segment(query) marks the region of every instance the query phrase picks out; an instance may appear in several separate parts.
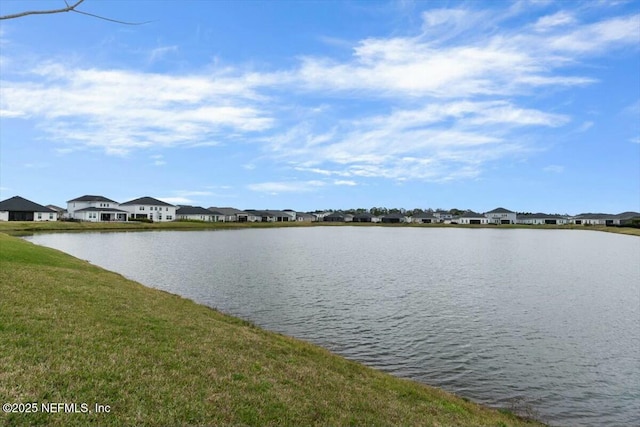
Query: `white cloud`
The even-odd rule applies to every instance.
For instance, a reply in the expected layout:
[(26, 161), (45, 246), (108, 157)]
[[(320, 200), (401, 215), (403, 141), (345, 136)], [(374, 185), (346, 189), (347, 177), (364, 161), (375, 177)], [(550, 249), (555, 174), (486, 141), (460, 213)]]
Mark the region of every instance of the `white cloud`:
[(335, 185), (342, 186), (355, 186), (358, 184), (354, 181), (350, 180), (336, 180), (332, 183)]
[(162, 59), (170, 53), (174, 53), (178, 51), (178, 46), (174, 45), (169, 46), (164, 46), (153, 49), (151, 51), (149, 54), (149, 62), (155, 62)]
[(246, 187), (252, 191), (268, 193), (270, 194), (289, 193), (308, 192), (313, 191), (325, 185), (324, 181), (312, 180), (307, 181), (291, 181), (269, 182), (251, 184)]
[(563, 173), (565, 169), (565, 167), (561, 165), (549, 165), (545, 167), (542, 169), (546, 172), (555, 173), (560, 174), (558, 173)]
[(640, 135), (639, 137), (635, 137), (630, 139), (630, 142), (637, 144), (640, 144)]
[(167, 203), (178, 205), (190, 205), (200, 203), (202, 203), (202, 196), (210, 196), (214, 195), (211, 191), (188, 190), (175, 190), (173, 195), (165, 197), (158, 197), (158, 199)]
[(534, 30), (543, 32), (548, 31), (560, 26), (566, 26), (571, 25), (577, 23), (574, 15), (565, 11), (561, 11), (554, 14), (541, 17), (534, 25)]
[(563, 115), (545, 113), (539, 110), (519, 108), (506, 101), (460, 102), (441, 102), (435, 101), (421, 108), (397, 110), (390, 114), (361, 118), (351, 121), (342, 121), (338, 127), (325, 134), (314, 134), (306, 124), (290, 131), (291, 138), (280, 138), (269, 146), (275, 156), (287, 159), (295, 170), (326, 176), (361, 177), (374, 177), (398, 180), (413, 179), (439, 181), (478, 176), (484, 163), (502, 158), (526, 153), (529, 149), (525, 146), (512, 141), (527, 134), (522, 128), (537, 127), (557, 127), (567, 123), (570, 119)]
[(226, 76), (176, 76), (141, 73), (123, 70), (69, 69), (60, 64), (49, 63), (32, 72), (45, 80), (39, 83), (3, 81), (0, 89), (2, 97), (0, 108), (4, 117), (36, 118), (40, 123), (40, 127), (55, 140), (73, 146), (100, 148), (108, 154), (127, 155), (131, 150), (156, 146), (168, 146), (210, 144), (212, 139), (224, 138), (229, 134), (244, 134), (263, 131), (273, 126), (273, 118), (263, 107), (250, 81), (257, 78), (249, 76), (234, 78)]

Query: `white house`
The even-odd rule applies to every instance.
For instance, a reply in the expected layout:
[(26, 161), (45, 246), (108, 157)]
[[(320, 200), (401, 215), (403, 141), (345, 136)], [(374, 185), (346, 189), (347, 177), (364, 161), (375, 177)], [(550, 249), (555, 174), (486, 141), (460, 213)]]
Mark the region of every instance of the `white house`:
[(445, 223), (450, 223), (453, 219), (454, 215), (449, 211), (440, 210), (436, 210), (433, 214), (437, 219), (438, 222)]
[(127, 221), (127, 212), (121, 209), (119, 203), (105, 197), (97, 195), (85, 195), (71, 200), (67, 201), (67, 214), (69, 218), (84, 221), (96, 222), (109, 221)]
[(428, 212), (424, 213), (420, 213), (413, 215), (412, 220), (413, 223), (429, 224), (438, 222), (438, 219), (432, 213)]
[(516, 224), (517, 216), (515, 212), (500, 207), (485, 213), (485, 215), (488, 219), (490, 224)]
[(609, 214), (595, 213), (584, 213), (571, 218), (571, 223), (578, 225), (602, 225), (613, 224), (613, 216)]
[(569, 218), (559, 215), (553, 215), (541, 213), (536, 213), (534, 214), (526, 214), (518, 215), (517, 220), (517, 224), (536, 225), (565, 225), (569, 223)]
[(0, 202), (0, 221), (57, 221), (58, 217), (58, 213), (51, 209), (31, 201), (18, 196), (13, 197)]
[(180, 220), (205, 221), (203, 222), (224, 222), (225, 216), (221, 213), (217, 212), (197, 206), (179, 206), (176, 211), (176, 218)]
[(316, 217), (314, 215), (306, 213), (300, 212), (296, 212), (296, 221), (301, 222), (311, 222), (315, 221)]
[(255, 222), (260, 221), (260, 217), (256, 217), (256, 216), (252, 214), (235, 208), (229, 207), (209, 207), (208, 209), (212, 211), (217, 212), (224, 215), (224, 222)]
[(170, 204), (151, 197), (142, 197), (120, 204), (120, 207), (128, 212), (128, 219), (147, 219), (156, 222), (166, 222), (176, 220), (176, 206)]
[(485, 215), (471, 211), (469, 210), (462, 214), (458, 219), (458, 224), (475, 225), (483, 225), (489, 223), (489, 219)]

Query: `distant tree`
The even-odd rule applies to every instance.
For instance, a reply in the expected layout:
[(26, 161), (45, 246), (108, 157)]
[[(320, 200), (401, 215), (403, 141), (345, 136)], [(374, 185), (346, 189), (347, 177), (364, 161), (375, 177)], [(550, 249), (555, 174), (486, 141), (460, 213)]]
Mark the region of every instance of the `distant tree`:
[(387, 208), (385, 207), (372, 207), (369, 211), (369, 213), (375, 216), (379, 216), (388, 214), (389, 212)]

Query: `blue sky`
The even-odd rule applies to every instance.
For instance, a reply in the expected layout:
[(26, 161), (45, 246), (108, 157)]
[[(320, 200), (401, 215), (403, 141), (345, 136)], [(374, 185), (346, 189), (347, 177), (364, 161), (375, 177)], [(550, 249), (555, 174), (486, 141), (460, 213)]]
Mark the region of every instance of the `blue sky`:
[[(466, 1), (133, 1), (85, 0), (79, 10), (115, 19), (148, 23), (131, 27), (74, 13), (0, 20), (0, 199), (20, 195), (39, 203), (65, 206), (67, 200), (86, 194), (99, 194), (121, 202), (145, 195), (179, 204), (301, 210), (384, 207), (473, 209), (482, 212), (501, 206), (517, 211), (565, 213), (640, 211), (640, 1)], [(63, 1), (4, 1), (0, 5), (0, 14), (65, 6)]]

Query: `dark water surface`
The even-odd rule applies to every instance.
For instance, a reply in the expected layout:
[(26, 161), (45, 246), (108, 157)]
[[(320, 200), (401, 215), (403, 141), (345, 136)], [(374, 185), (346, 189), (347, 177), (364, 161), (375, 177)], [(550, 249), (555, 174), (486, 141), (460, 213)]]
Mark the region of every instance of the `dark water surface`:
[(253, 322), (265, 328), (310, 341), (352, 359), (397, 375), (437, 386), (488, 405), (516, 409), (534, 414), (543, 421), (560, 425), (640, 425), (640, 241), (638, 237), (579, 230), (397, 228), (379, 227), (307, 227), (223, 231), (54, 234), (31, 236), (28, 240), (64, 251), (152, 287), (175, 293)]

